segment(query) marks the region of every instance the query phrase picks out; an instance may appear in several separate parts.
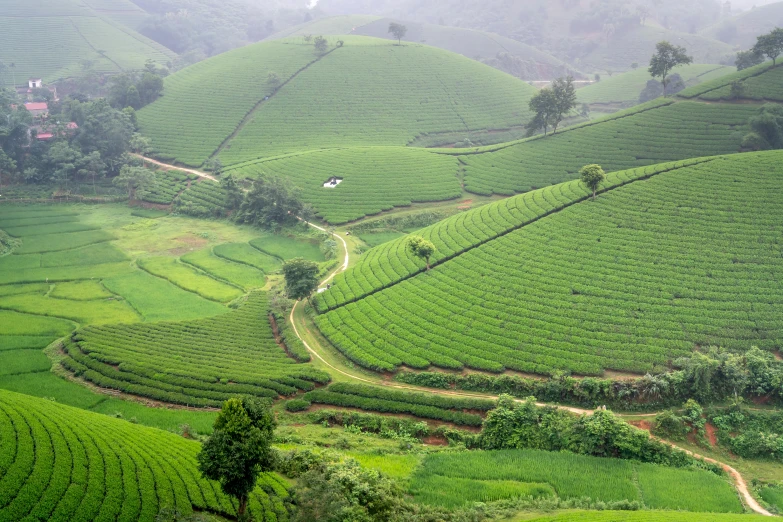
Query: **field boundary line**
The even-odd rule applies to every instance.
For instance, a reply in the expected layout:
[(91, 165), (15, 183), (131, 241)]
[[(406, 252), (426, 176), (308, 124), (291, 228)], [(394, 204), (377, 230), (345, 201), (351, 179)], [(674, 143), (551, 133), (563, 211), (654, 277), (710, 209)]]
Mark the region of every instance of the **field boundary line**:
[(214, 182), (218, 182), (218, 179), (211, 175), (197, 170), (165, 163), (136, 153), (131, 153), (131, 155), (140, 159), (144, 162), (163, 167), (167, 169), (180, 171), (196, 175), (202, 178), (210, 180)]
[[(434, 268), (486, 244), (534, 223), (542, 219), (549, 217), (575, 205), (582, 203), (593, 197), (588, 194), (526, 221), (480, 241), (464, 249), (460, 250), (431, 263), (430, 268)], [(648, 174), (626, 181), (622, 181), (616, 185), (597, 191), (597, 194), (603, 194), (633, 183), (647, 180), (655, 176), (695, 165), (700, 165), (714, 161), (719, 156), (700, 159), (693, 163), (675, 165), (669, 168)], [(421, 274), (426, 272), (423, 268), (404, 276), (386, 285), (381, 286), (362, 295), (345, 301), (338, 305), (327, 309), (330, 312), (375, 294)]]
[(316, 57), (316, 59), (308, 63), (290, 76), (287, 80), (278, 85), (269, 95), (259, 100), (247, 113), (239, 123), (233, 132), (226, 138), (221, 143), (216, 150), (211, 153), (207, 158), (210, 159), (217, 157), (226, 147), (245, 127), (250, 121), (255, 114), (265, 103), (273, 98), (278, 92), (313, 65), (325, 58), (340, 47), (335, 47), (327, 52)]

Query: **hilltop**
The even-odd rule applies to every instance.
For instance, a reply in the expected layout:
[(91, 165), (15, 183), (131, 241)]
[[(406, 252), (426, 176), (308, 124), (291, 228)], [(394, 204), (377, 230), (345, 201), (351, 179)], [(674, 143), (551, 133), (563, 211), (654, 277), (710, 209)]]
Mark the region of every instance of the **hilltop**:
[(346, 15), (317, 19), (271, 36), (267, 39), (278, 39), (293, 36), (316, 35), (359, 35), (394, 40), (393, 36), (387, 31), (391, 22), (404, 24), (408, 30), (404, 41), (420, 43), (454, 52), (490, 65), (525, 80), (540, 80), (551, 79), (569, 74), (580, 76), (571, 67), (553, 56), (524, 43), (493, 33), (469, 29), (394, 19), (370, 15)]
[(745, 50), (751, 47), (756, 43), (757, 36), (767, 33), (776, 27), (783, 27), (783, 1), (757, 7), (754, 4), (753, 8), (706, 28), (699, 33), (703, 36), (721, 41)]
[[(3, 71), (3, 80), (9, 85), (14, 82), (18, 85), (25, 84), (29, 77), (43, 78), (46, 83), (70, 77), (78, 73), (84, 61), (90, 61), (97, 72), (114, 73), (143, 67), (147, 59), (163, 64), (173, 59), (174, 53), (116, 20), (126, 15), (137, 18), (143, 14), (138, 8), (132, 9), (125, 0), (92, 0), (86, 3), (75, 0), (42, 0), (33, 3), (23, 0), (10, 0), (0, 4), (0, 61), (10, 69)], [(132, 10), (125, 14), (125, 8)]]
[(384, 145), (406, 145), (420, 136), (455, 131), (503, 128), (523, 124), (529, 118), (528, 101), (536, 90), (518, 79), (459, 55), (420, 44), (395, 45), (391, 41), (364, 37), (330, 37), (327, 52), (320, 54), (302, 38), (266, 42), (229, 52), (189, 67), (165, 79), (165, 96), (139, 112), (139, 125), (160, 156), (196, 167), (214, 155), (227, 165), (314, 149), (351, 146)]
[[(774, 101), (779, 102), (783, 101), (783, 63), (779, 63), (774, 68), (772, 62), (767, 62), (729, 75), (723, 76), (687, 89), (678, 93), (679, 98), (698, 99), (711, 102), (716, 101)], [(736, 83), (741, 87), (739, 92), (733, 91), (731, 86)]]
[(773, 313), (783, 298), (771, 275), (783, 268), (776, 240), (783, 193), (783, 155), (779, 151), (693, 160), (610, 174), (597, 201), (592, 201), (581, 183), (573, 181), (508, 199), (453, 217), (417, 233), (434, 241), (438, 252), (430, 272), (405, 249), (405, 238), (375, 248), (359, 264), (335, 280), (333, 288), (317, 299), (323, 314), (317, 318), (318, 327), (345, 356), (364, 367), (388, 371), (404, 365), (416, 368), (435, 366), (453, 369), (467, 367), (496, 372), (507, 369), (546, 374), (559, 370), (596, 375), (607, 369), (642, 373), (661, 368), (699, 346), (719, 345), (729, 349), (775, 348), (783, 335)]

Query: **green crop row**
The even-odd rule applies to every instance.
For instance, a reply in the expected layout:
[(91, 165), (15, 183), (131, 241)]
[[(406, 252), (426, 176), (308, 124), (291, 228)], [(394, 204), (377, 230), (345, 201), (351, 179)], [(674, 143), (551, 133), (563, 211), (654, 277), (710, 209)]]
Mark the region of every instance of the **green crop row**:
[(156, 173), (154, 183), (146, 190), (142, 199), (147, 202), (168, 205), (182, 192), (187, 189), (191, 181), (197, 179), (197, 176), (183, 173), (176, 171), (163, 171)]
[[(783, 66), (777, 66), (776, 68), (768, 70), (762, 74), (742, 80), (743, 90), (741, 98), (745, 99), (766, 100), (779, 102), (783, 101)], [(731, 85), (730, 85), (701, 94), (700, 98), (707, 100), (729, 100), (734, 98)]]
[(719, 90), (729, 87), (732, 81), (741, 81), (747, 85), (749, 80), (753, 78), (760, 78), (765, 84), (767, 78), (771, 78), (768, 74), (772, 69), (772, 62), (766, 62), (757, 66), (745, 69), (728, 76), (721, 77), (686, 89), (677, 94), (679, 97), (691, 99)]
[[(588, 192), (580, 182), (572, 181), (499, 201), (449, 218), (418, 231), (417, 234), (433, 242), (437, 249), (431, 261), (437, 264), (501, 236), (588, 197)], [(363, 255), (358, 264), (347, 271), (336, 276), (332, 289), (318, 296), (316, 301), (319, 311), (335, 308), (397, 283), (424, 270), (425, 263), (411, 254), (406, 247), (407, 238), (403, 237), (372, 249)], [(694, 159), (686, 161), (641, 168), (609, 174), (602, 188), (606, 190), (669, 170), (709, 160)]]
[[(234, 516), (236, 512), (232, 500), (222, 494), (218, 484), (201, 478), (196, 461), (199, 444), (170, 433), (134, 425), (125, 421), (10, 392), (0, 391), (0, 521), (36, 520), (65, 521), (109, 520), (153, 522), (161, 510), (168, 509), (186, 516), (196, 511), (210, 511), (226, 516)], [(250, 509), (257, 520), (288, 521), (287, 487), (281, 478), (273, 474), (263, 474), (251, 496)]]
[(116, 389), (173, 403), (201, 406), (216, 406), (232, 395), (246, 394), (276, 398), (280, 395), (293, 395), (299, 390), (313, 390), (313, 382), (328, 383), (328, 375), (309, 366), (295, 363), (276, 342), (269, 321), (265, 293), (252, 293), (239, 309), (219, 316), (200, 320), (149, 324), (94, 326), (84, 328), (76, 332), (64, 348), (69, 356), (62, 362), (65, 367), (100, 386)]
[[(498, 481), (507, 481), (540, 485), (550, 485), (561, 499), (576, 499), (589, 498), (594, 501), (608, 502), (621, 501), (637, 501), (649, 508), (704, 512), (741, 513), (743, 509), (734, 490), (726, 480), (708, 471), (671, 468), (659, 465), (579, 455), (569, 453), (534, 450), (501, 450), (430, 454), (412, 478), (410, 489), (416, 501), (453, 507), (463, 505), (470, 500), (484, 502), (517, 496), (521, 493), (512, 489), (500, 490), (486, 487)], [(489, 499), (481, 495), (492, 495)]]
[[(614, 188), (593, 201), (572, 205), (440, 263), (433, 270), (413, 276), (318, 317), (317, 326), (353, 362), (377, 370), (393, 370), (403, 364), (416, 368), (432, 365), (456, 369), (464, 366), (496, 372), (508, 369), (546, 374), (565, 369), (581, 374), (600, 374), (605, 368), (646, 373), (692, 351), (694, 347), (713, 345), (742, 350), (754, 345), (772, 351), (783, 341), (783, 323), (775, 310), (783, 304), (783, 291), (773, 275), (783, 268), (777, 219), (783, 212), (783, 159), (778, 151), (753, 155), (731, 156), (653, 176), (645, 181)], [(381, 272), (389, 261), (379, 259), (375, 269)]]
[[(312, 403), (325, 404), (334, 406), (358, 408), (362, 410), (385, 413), (407, 414), (422, 418), (437, 420), (468, 426), (479, 426), (483, 423), (481, 415), (462, 411), (469, 404), (465, 400), (431, 396), (423, 394), (403, 392), (394, 392), (375, 387), (344, 384), (334, 384), (325, 389), (319, 389), (306, 393), (302, 398)], [(490, 401), (476, 401), (476, 405), (484, 407), (484, 402)]]

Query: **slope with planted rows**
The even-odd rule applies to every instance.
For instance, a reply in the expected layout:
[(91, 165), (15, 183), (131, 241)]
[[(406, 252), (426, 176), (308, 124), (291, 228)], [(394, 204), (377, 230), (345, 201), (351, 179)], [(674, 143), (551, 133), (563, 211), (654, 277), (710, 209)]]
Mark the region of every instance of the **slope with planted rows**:
[[(774, 350), (783, 339), (783, 326), (776, 314), (783, 303), (783, 290), (777, 282), (783, 266), (779, 249), (783, 187), (783, 156), (778, 152), (712, 158), (690, 164), (615, 173), (596, 202), (586, 199), (585, 190), (576, 181), (519, 196), (446, 220), (421, 234), (438, 239), (438, 257), (433, 270), (424, 273), (405, 251), (403, 239), (369, 252), (365, 261), (335, 281), (335, 288), (319, 298), (320, 309), (333, 308), (316, 319), (321, 330), (349, 359), (375, 370), (392, 370), (403, 364), (421, 368), (430, 365), (456, 369), (467, 367), (498, 372), (508, 369), (546, 374), (561, 369), (583, 374), (599, 374), (606, 369), (645, 373), (701, 346), (715, 345), (743, 350), (752, 345)], [(457, 226), (458, 219), (474, 226)]]

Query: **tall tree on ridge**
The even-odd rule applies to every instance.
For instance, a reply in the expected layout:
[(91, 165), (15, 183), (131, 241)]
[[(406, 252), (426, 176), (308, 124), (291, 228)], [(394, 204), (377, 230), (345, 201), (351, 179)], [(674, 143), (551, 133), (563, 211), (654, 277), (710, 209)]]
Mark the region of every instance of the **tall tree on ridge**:
[(650, 75), (654, 78), (661, 77), (665, 96), (668, 75), (675, 67), (692, 63), (693, 59), (685, 53), (688, 53), (684, 47), (673, 45), (667, 41), (661, 41), (656, 46), (656, 54), (651, 58), (649, 70)]

